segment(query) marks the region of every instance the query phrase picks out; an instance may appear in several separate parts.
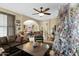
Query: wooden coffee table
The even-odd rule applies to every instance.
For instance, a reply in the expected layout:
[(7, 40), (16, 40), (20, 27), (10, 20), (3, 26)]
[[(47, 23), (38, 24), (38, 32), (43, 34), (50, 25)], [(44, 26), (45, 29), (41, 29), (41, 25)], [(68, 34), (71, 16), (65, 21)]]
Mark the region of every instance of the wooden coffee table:
[(50, 48), (48, 44), (43, 44), (35, 48), (33, 47), (33, 43), (29, 42), (27, 43), (26, 43), (22, 45), (17, 46), (17, 48), (23, 50), (25, 52), (30, 54), (34, 56), (41, 56), (45, 55), (45, 54), (48, 50)]

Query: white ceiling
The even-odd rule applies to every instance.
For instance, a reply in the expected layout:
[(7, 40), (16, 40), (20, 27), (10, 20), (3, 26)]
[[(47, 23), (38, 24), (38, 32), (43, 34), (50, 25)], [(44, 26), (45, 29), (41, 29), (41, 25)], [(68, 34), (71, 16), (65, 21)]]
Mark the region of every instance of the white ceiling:
[[(60, 7), (62, 4), (56, 3), (0, 3), (0, 7), (5, 8), (12, 11), (25, 15), (33, 18), (39, 20), (47, 20), (52, 18), (58, 15), (58, 11)], [(46, 15), (42, 17), (41, 17), (38, 15), (31, 15), (37, 12), (32, 9), (34, 8), (39, 9), (41, 6), (45, 8), (49, 8), (51, 9), (47, 12), (51, 13), (51, 15)]]

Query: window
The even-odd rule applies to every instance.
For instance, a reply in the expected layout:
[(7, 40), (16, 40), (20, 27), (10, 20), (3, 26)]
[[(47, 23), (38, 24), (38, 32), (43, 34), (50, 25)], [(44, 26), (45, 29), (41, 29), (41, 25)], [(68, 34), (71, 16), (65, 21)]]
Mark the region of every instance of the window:
[(7, 36), (7, 16), (3, 14), (0, 14), (0, 37)]
[(14, 16), (6, 14), (4, 14), (0, 13), (0, 37), (9, 36), (11, 36), (15, 34), (15, 30), (14, 27), (15, 29), (14, 21), (14, 19), (15, 21)]

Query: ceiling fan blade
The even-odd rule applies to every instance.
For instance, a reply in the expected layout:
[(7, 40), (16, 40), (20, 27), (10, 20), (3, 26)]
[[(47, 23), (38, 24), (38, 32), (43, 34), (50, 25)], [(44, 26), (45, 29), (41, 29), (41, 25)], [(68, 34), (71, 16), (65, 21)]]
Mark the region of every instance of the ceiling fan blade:
[(49, 10), (51, 8), (47, 8), (43, 11), (41, 12), (45, 12)]
[(40, 13), (40, 11), (34, 8), (33, 7), (34, 10)]
[(40, 14), (38, 13), (33, 13), (35, 14), (31, 14), (33, 15)]
[(43, 13), (47, 15), (51, 15), (51, 13)]

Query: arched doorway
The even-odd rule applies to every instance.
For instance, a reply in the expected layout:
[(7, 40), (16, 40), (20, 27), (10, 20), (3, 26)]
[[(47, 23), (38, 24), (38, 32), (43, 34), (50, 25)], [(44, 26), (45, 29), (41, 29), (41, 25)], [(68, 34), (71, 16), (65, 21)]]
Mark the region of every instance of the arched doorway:
[(32, 30), (32, 32), (39, 31), (39, 25), (36, 21), (32, 20), (28, 20), (24, 21), (23, 25), (24, 23), (24, 27), (27, 32), (31, 32)]

